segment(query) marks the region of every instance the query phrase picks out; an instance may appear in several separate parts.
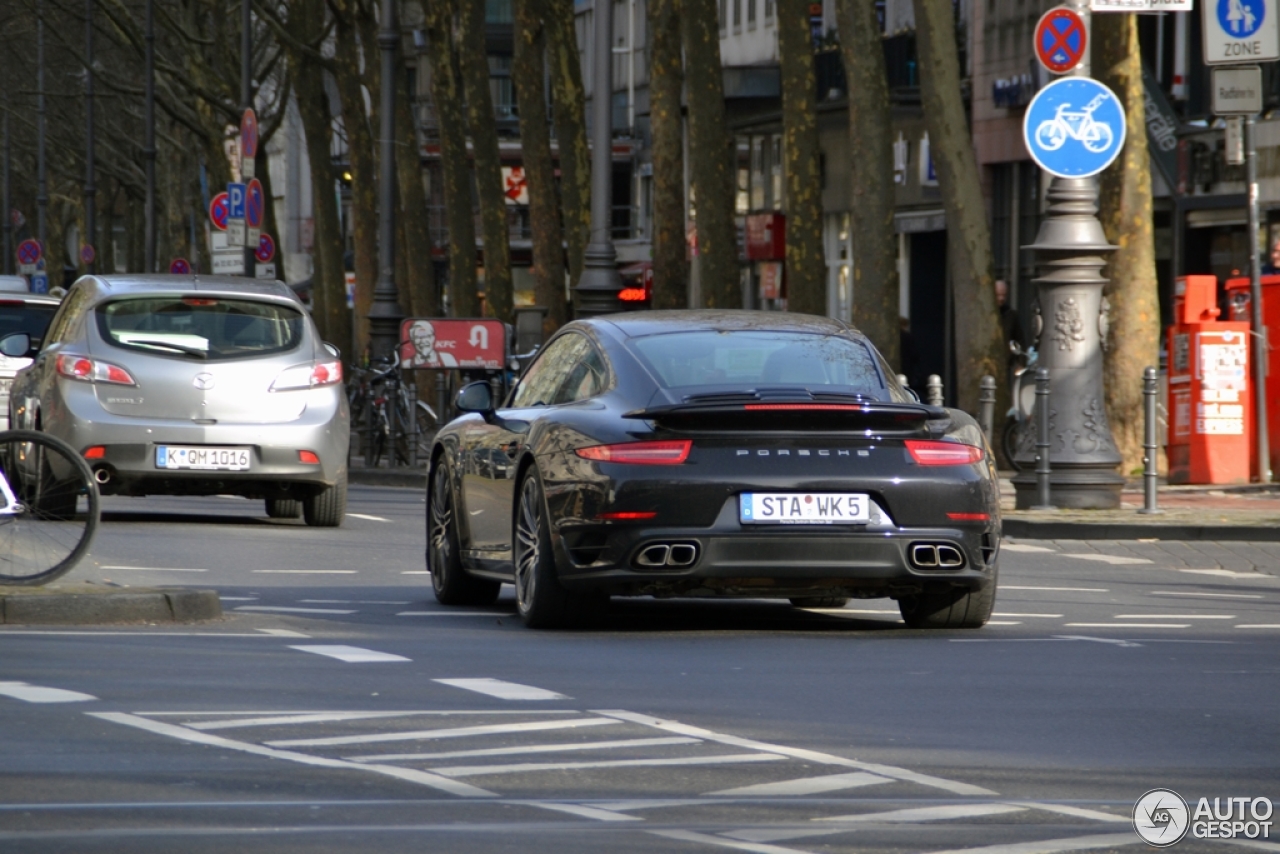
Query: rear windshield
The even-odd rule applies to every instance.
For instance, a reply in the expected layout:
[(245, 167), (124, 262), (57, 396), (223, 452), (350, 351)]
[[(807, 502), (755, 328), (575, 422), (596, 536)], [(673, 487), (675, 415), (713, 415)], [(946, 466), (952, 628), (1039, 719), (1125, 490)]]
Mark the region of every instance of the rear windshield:
[(888, 398), (889, 394), (872, 350), (860, 342), (841, 337), (814, 334), (743, 331), (698, 331), (662, 334), (633, 339), (630, 344), (652, 370), (664, 387), (692, 392), (699, 387), (744, 388), (787, 386), (834, 392), (858, 393), (877, 398)]
[(206, 360), (241, 358), (286, 351), (298, 347), (303, 337), (304, 319), (300, 312), (288, 306), (237, 298), (181, 297), (148, 297), (115, 300), (97, 306), (96, 317), (100, 335), (111, 344), (128, 349)]
[(38, 352), (40, 345), (54, 314), (59, 306), (55, 304), (34, 304), (0, 299), (0, 338), (15, 333), (25, 333), (30, 337), (31, 343), (27, 356), (32, 358)]

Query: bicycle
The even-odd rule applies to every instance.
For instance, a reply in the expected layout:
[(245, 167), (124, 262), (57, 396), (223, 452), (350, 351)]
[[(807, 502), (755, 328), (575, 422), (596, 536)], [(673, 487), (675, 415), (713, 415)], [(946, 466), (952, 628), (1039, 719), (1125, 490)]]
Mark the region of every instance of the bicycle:
[(100, 522), (100, 499), (97, 485), (88, 464), (71, 446), (48, 434), (26, 430), (0, 431), (0, 585), (33, 586), (46, 584), (66, 574), (84, 557)]
[(367, 466), (377, 467), (384, 456), (393, 457), (392, 464), (411, 466), (426, 458), (439, 420), (434, 410), (422, 400), (414, 400), (402, 379), (400, 363), (381, 358), (375, 366), (357, 370), (358, 381), (349, 392), (354, 428), (364, 437), (363, 448)]

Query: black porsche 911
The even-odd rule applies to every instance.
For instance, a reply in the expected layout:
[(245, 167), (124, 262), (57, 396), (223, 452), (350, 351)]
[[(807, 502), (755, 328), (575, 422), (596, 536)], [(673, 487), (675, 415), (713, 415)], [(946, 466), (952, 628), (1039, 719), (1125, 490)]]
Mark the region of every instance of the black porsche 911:
[(514, 584), (520, 616), (531, 628), (563, 625), (596, 609), (610, 596), (781, 598), (799, 607), (840, 608), (851, 598), (892, 597), (909, 627), (980, 628), (990, 617), (996, 591), (1000, 520), (996, 470), (978, 423), (961, 411), (924, 405), (902, 386), (866, 337), (843, 322), (806, 315), (739, 311), (653, 311), (594, 318), (567, 324), (543, 347), (502, 403), (493, 400), (488, 383), (468, 384), (457, 395), (461, 415), (438, 432), (430, 459), (427, 510), (427, 561), (437, 599), (446, 605), (489, 604), (504, 582)]

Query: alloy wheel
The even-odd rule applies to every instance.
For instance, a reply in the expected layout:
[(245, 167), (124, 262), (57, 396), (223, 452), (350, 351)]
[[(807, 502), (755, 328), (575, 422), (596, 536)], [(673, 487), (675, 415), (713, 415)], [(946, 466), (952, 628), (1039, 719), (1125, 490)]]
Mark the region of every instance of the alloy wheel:
[(536, 595), (537, 569), (540, 558), (541, 509), (539, 492), (535, 478), (530, 477), (525, 480), (522, 490), (516, 528), (516, 550), (515, 585), (518, 607), (522, 612), (530, 608)]

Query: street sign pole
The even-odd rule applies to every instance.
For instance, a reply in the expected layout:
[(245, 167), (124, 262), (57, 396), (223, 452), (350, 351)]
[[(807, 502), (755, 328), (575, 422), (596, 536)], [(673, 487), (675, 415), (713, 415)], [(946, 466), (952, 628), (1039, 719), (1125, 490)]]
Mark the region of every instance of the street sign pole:
[[(1048, 210), (1033, 245), (1042, 274), (1037, 279), (1040, 364), (1050, 373), (1049, 409), (1056, 414), (1050, 426), (1055, 435), (1050, 454), (1051, 501), (1056, 507), (1109, 509), (1119, 507), (1124, 478), (1118, 472), (1122, 458), (1112, 436), (1106, 412), (1102, 365), (1103, 290), (1108, 280), (1102, 276), (1107, 254), (1117, 249), (1108, 243), (1098, 216), (1098, 184), (1095, 175), (1112, 162), (1124, 144), (1125, 114), (1113, 92), (1090, 78), (1090, 0), (1070, 0), (1065, 5), (1084, 25), (1085, 41), (1077, 62), (1064, 76), (1040, 91), (1027, 109), (1023, 128), (1029, 151), (1042, 168), (1054, 175), (1047, 192)], [(1014, 478), (1017, 508), (1024, 509), (1040, 504), (1036, 476), (1032, 468), (1036, 449), (1027, 442), (1015, 453), (1023, 471)]]
[(1248, 236), (1250, 248), (1251, 310), (1253, 331), (1253, 361), (1256, 447), (1259, 478), (1262, 483), (1271, 483), (1272, 475), (1269, 447), (1266, 377), (1268, 356), (1267, 329), (1263, 322), (1263, 311), (1260, 278), (1260, 260), (1256, 244), (1259, 225), (1257, 160), (1256, 151), (1255, 115), (1248, 115), (1244, 121), (1246, 175), (1248, 198)]
[[(253, 108), (252, 83), (252, 23), (251, 0), (242, 0), (241, 68), (241, 100), (243, 109), (250, 112)], [(257, 245), (243, 247), (243, 275), (252, 278), (255, 263), (254, 254)]]

